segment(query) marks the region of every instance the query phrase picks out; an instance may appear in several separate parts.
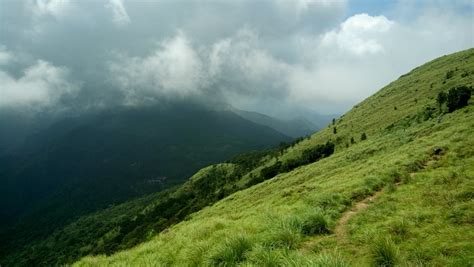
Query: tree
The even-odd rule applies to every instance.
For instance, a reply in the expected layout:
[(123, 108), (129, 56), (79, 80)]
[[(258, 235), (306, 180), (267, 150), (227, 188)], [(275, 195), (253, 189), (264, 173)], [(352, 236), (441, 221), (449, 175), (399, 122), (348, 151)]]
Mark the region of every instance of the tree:
[(451, 88), (448, 93), (447, 96), (446, 103), (447, 101), (448, 112), (452, 112), (458, 109), (468, 105), (468, 102), (471, 96), (471, 92), (472, 88), (465, 86), (461, 86), (456, 88)]
[(365, 132), (361, 134), (361, 141), (363, 141), (367, 139), (367, 136)]
[(351, 144), (354, 144), (355, 142), (354, 138), (352, 136), (350, 140)]
[(337, 130), (335, 126), (333, 129), (333, 133), (336, 134), (337, 134)]
[(438, 94), (437, 98), (437, 102), (439, 105), (440, 111), (442, 107), (442, 106), (447, 100), (447, 94), (443, 91), (442, 91)]
[(335, 124), (336, 119), (334, 117), (332, 120), (332, 125), (336, 125)]

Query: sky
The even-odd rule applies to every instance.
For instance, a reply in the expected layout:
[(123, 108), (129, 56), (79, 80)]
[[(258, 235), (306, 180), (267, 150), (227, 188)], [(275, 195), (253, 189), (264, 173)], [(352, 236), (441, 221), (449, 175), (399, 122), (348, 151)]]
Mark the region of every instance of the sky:
[(343, 113), (390, 82), (417, 66), (437, 57), (474, 46), (474, 3), (470, 0), (434, 0), (430, 1), (400, 0), (271, 0), (164, 0), (156, 1), (134, 0), (0, 0), (0, 109), (55, 110), (82, 110), (101, 107), (136, 106), (161, 103), (171, 99), (195, 99), (209, 104), (227, 103), (237, 108), (256, 111), (279, 117), (288, 117), (300, 110), (310, 110), (324, 114)]

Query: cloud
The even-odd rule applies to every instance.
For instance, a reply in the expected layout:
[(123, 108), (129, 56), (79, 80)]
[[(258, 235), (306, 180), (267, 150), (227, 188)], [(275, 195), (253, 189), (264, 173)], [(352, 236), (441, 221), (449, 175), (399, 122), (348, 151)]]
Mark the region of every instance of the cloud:
[(125, 93), (129, 104), (166, 95), (177, 96), (187, 96), (197, 92), (203, 87), (205, 81), (203, 67), (201, 60), (187, 38), (182, 32), (178, 32), (173, 38), (162, 41), (156, 50), (144, 57), (128, 57), (123, 55), (119, 55), (117, 60), (110, 62), (109, 66), (111, 78)]
[(35, 1), (31, 1), (30, 3), (31, 7), (36, 15), (39, 16), (52, 16), (58, 18), (64, 16), (69, 7), (72, 1), (68, 0), (37, 0)]
[(12, 54), (8, 51), (6, 49), (4, 46), (0, 46), (0, 66), (5, 65), (7, 65), (13, 58)]
[(278, 97), (278, 91), (281, 92), (282, 86), (281, 81), (278, 77), (285, 73), (288, 66), (286, 63), (275, 58), (268, 49), (262, 46), (262, 41), (256, 32), (252, 30), (244, 28), (239, 31), (233, 37), (220, 40), (213, 44), (209, 58), (209, 76), (214, 79), (211, 81), (219, 86), (216, 87), (226, 87), (225, 89), (232, 92), (250, 96), (263, 95), (267, 96), (270, 90), (274, 97)]
[(26, 68), (20, 77), (16, 78), (3, 70), (0, 70), (0, 84), (2, 85), (0, 91), (0, 107), (9, 107), (28, 106), (29, 108), (36, 109), (56, 104), (64, 95), (76, 93), (79, 88), (78, 85), (68, 81), (69, 72), (66, 68), (53, 66), (51, 63), (41, 60), (39, 60), (32, 65)]
[(334, 30), (324, 34), (321, 41), (321, 45), (327, 47), (337, 47), (338, 49), (352, 53), (356, 55), (362, 56), (366, 54), (374, 54), (385, 51), (379, 40), (385, 36), (390, 30), (395, 23), (384, 16), (371, 16), (367, 14), (358, 14), (349, 18), (341, 24), (338, 30)]
[(123, 0), (108, 0), (106, 7), (111, 10), (113, 17), (113, 22), (118, 26), (123, 26), (129, 24), (131, 21), (122, 1)]
[[(15, 81), (21, 80), (21, 71), (35, 65), (32, 59), (42, 59), (53, 67), (69, 70), (67, 79), (80, 81), (84, 83), (75, 101), (76, 106), (83, 107), (96, 102), (113, 105), (119, 103), (136, 104), (171, 97), (205, 97), (227, 102), (239, 108), (261, 111), (283, 109), (283, 106), (305, 107), (325, 113), (342, 112), (409, 70), (436, 57), (474, 46), (472, 22), (472, 1), (402, 1), (352, 15), (349, 6), (358, 5), (356, 1), (305, 0), (217, 1), (208, 0), (188, 1), (122, 1), (112, 0), (94, 1), (46, 0), (4, 1), (0, 14), (4, 27), (0, 27), (3, 45), (16, 51), (0, 49), (0, 64), (2, 72)], [(20, 53), (24, 59), (18, 60)]]

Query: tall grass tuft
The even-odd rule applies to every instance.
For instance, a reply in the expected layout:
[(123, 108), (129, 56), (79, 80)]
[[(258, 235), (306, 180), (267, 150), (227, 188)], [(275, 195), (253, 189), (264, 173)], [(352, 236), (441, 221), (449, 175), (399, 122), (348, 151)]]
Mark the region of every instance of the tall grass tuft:
[(322, 253), (317, 256), (313, 261), (313, 266), (328, 267), (348, 267), (349, 265), (342, 257), (337, 254), (332, 254)]
[(312, 211), (305, 213), (302, 217), (301, 223), (302, 225), (302, 233), (305, 235), (313, 235), (329, 233), (329, 224), (327, 219), (321, 211), (317, 210), (313, 211)]
[(395, 265), (399, 260), (399, 254), (398, 249), (394, 243), (388, 236), (384, 238), (380, 238), (375, 241), (372, 246), (371, 251), (372, 255), (373, 265), (376, 266), (390, 267)]
[(291, 217), (276, 222), (271, 228), (265, 242), (265, 246), (271, 248), (283, 248), (292, 249), (296, 249), (301, 240), (302, 225), (300, 220), (295, 217)]
[(244, 261), (246, 258), (246, 253), (252, 249), (252, 243), (246, 236), (239, 235), (228, 239), (223, 243), (219, 246), (216, 249), (209, 258), (209, 265), (216, 266), (231, 266), (235, 265), (240, 262)]

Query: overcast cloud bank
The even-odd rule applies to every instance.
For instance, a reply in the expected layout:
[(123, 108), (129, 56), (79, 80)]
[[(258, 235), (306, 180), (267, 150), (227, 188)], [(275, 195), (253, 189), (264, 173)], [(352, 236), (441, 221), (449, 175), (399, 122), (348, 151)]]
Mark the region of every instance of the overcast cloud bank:
[(33, 1), (3, 1), (0, 15), (3, 25), (0, 29), (0, 107), (34, 105), (38, 107), (58, 105), (65, 96), (86, 102), (79, 105), (84, 107), (109, 102), (136, 105), (174, 97), (185, 98), (200, 97), (229, 103), (239, 108), (279, 115), (296, 107), (305, 107), (324, 113), (341, 113), (410, 69), (441, 55), (472, 47), (474, 43), (473, 16), (473, 4), (469, 1), (399, 1), (383, 14), (349, 13), (352, 2), (304, 0), (294, 1), (132, 1), (111, 0), (105, 1), (41, 0)]

